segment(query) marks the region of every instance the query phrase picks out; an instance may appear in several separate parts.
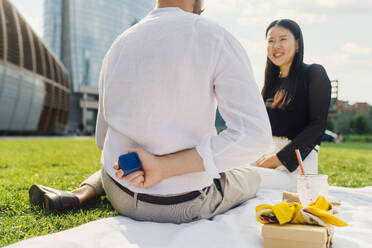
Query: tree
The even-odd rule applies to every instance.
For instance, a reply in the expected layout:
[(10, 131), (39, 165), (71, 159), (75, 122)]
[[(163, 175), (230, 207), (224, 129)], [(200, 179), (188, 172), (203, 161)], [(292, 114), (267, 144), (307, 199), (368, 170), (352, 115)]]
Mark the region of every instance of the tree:
[(372, 135), (372, 106), (371, 106), (369, 111), (368, 118), (368, 123), (370, 132)]
[(355, 133), (360, 134), (366, 134), (370, 131), (369, 130), (368, 120), (366, 116), (362, 114), (361, 114), (352, 119), (352, 127)]
[(335, 124), (333, 119), (332, 118), (328, 118), (327, 120), (326, 129), (331, 131), (335, 131)]
[(339, 132), (343, 134), (347, 134), (351, 133), (351, 122), (353, 117), (353, 113), (349, 112), (340, 112), (342, 113), (338, 113), (336, 118), (335, 120), (335, 124), (337, 132)]
[(226, 129), (226, 124), (224, 120), (221, 116), (217, 107), (216, 115), (215, 126), (218, 133), (219, 133), (225, 129)]

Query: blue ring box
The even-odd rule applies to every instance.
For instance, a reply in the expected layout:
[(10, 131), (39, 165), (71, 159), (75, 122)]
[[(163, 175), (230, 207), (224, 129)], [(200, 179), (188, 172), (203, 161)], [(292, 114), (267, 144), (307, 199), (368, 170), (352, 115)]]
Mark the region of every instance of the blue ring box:
[(124, 154), (119, 156), (118, 162), (120, 169), (122, 169), (124, 172), (124, 176), (128, 175), (129, 174), (138, 170), (140, 170), (141, 166), (141, 162), (136, 152), (129, 152), (131, 153)]

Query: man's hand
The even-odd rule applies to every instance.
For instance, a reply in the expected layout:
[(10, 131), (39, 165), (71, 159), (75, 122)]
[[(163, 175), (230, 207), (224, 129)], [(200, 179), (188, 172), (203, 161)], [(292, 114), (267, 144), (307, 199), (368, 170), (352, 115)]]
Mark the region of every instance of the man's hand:
[(152, 186), (164, 179), (164, 177), (161, 168), (162, 170), (161, 162), (158, 157), (148, 152), (143, 149), (131, 149), (124, 152), (127, 153), (132, 152), (136, 152), (138, 155), (142, 165), (141, 170), (133, 172), (124, 177), (124, 171), (120, 169), (117, 163), (113, 166), (116, 171), (117, 169), (116, 176), (119, 179), (123, 179), (127, 181), (137, 187), (143, 188), (147, 188)]
[(137, 153), (142, 164), (142, 170), (131, 173), (124, 177), (123, 178), (124, 172), (120, 169), (118, 164), (114, 164), (114, 169), (117, 170), (116, 175), (117, 178), (126, 180), (130, 183), (137, 187), (144, 188), (148, 188), (158, 183), (165, 178), (196, 172), (200, 172), (205, 171), (202, 159), (194, 147), (174, 153), (160, 156), (154, 155), (142, 149), (131, 149), (126, 151), (126, 153), (131, 152), (135, 152)]
[(265, 156), (261, 158), (261, 159), (257, 161), (256, 165), (259, 167), (267, 168), (271, 168), (274, 169), (283, 164), (281, 162), (279, 159), (276, 154), (272, 154), (274, 155)]

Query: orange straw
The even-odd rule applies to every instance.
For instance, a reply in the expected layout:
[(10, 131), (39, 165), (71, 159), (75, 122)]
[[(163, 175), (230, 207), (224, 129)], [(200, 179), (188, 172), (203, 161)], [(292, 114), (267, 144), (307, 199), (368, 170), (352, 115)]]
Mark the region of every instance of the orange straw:
[(301, 155), (299, 149), (297, 149), (295, 150), (297, 157), (298, 163), (299, 163), (302, 175), (304, 176), (304, 170), (303, 168)]

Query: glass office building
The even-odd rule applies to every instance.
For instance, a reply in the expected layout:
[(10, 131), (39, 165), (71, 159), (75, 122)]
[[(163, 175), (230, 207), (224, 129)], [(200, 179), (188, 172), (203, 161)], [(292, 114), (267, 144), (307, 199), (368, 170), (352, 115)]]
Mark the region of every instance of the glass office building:
[(62, 61), (65, 65), (70, 74), (71, 84), (71, 88), (73, 95), (71, 107), (71, 112), (70, 123), (71, 129), (76, 128), (82, 121), (85, 126), (93, 127), (96, 116), (96, 92), (102, 60), (113, 42), (122, 32), (131, 26), (136, 23), (151, 11), (155, 5), (155, 0), (44, 0), (44, 39), (46, 43)]
[(69, 115), (70, 93), (68, 78), (66, 69), (38, 37), (10, 2), (6, 0), (0, 0), (0, 134), (31, 133), (63, 133), (65, 129)]

